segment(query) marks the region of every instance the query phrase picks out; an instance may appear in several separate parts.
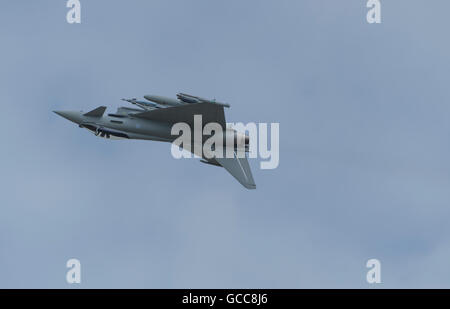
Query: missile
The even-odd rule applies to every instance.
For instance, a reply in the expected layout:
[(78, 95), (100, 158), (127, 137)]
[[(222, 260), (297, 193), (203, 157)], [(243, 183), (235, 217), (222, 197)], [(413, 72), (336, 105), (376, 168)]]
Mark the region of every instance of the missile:
[(183, 93), (178, 93), (177, 96), (181, 101), (188, 103), (207, 103), (220, 105), (226, 107), (230, 107), (230, 105), (226, 103), (217, 102), (214, 98), (214, 100), (211, 100)]
[(131, 98), (133, 99), (121, 99), (124, 101), (131, 103), (140, 107), (145, 110), (151, 109), (159, 106), (157, 104), (152, 102), (148, 102), (140, 101), (135, 98)]
[(183, 104), (183, 102), (181, 102), (178, 100), (161, 96), (151, 95), (145, 95), (144, 98), (149, 101), (154, 102), (158, 104), (172, 106), (178, 106)]
[[(195, 96), (183, 93), (178, 93), (177, 96), (178, 100), (161, 96), (151, 95), (145, 95), (144, 98), (148, 101), (156, 103), (161, 105), (172, 106), (177, 106), (186, 104), (204, 103), (215, 104), (220, 105), (226, 107), (230, 107), (230, 105), (226, 103), (217, 102), (216, 100), (210, 100)], [(133, 99), (134, 100), (130, 103), (137, 104), (133, 102), (138, 102), (142, 104), (144, 102), (140, 102)]]
[(191, 104), (196, 103), (200, 103), (200, 101), (198, 99), (191, 96), (188, 96), (181, 93), (179, 93), (178, 95), (177, 93), (177, 98), (182, 101), (186, 103), (190, 103)]

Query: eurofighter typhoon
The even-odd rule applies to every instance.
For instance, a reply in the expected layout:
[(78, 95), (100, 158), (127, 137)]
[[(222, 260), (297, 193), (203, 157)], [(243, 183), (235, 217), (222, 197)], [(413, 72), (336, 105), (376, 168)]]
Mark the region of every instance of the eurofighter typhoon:
[[(109, 113), (105, 115), (106, 107), (102, 106), (85, 113), (81, 111), (53, 111), (57, 114), (77, 124), (82, 128), (86, 129), (100, 137), (110, 139), (134, 139), (170, 142), (194, 154), (200, 158), (200, 162), (216, 166), (223, 167), (247, 189), (255, 189), (256, 187), (246, 155), (249, 150), (249, 137), (232, 129), (226, 127), (224, 108), (230, 105), (182, 93), (178, 93), (175, 99), (152, 95), (143, 96), (148, 101), (143, 101), (135, 99), (121, 99), (138, 107), (119, 107), (115, 113)], [(184, 125), (184, 129), (190, 130), (188, 137), (190, 142), (176, 143), (179, 133), (173, 135), (173, 128), (180, 123)], [(212, 143), (211, 147), (204, 147), (208, 140), (208, 136), (204, 130), (207, 125), (212, 125), (209, 136), (214, 132), (221, 131), (220, 143)]]

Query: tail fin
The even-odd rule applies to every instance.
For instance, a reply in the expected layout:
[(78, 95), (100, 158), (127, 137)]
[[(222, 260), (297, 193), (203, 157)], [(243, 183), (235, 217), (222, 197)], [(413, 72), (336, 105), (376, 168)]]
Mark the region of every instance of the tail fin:
[(216, 161), (222, 166), (247, 189), (256, 189), (256, 186), (248, 161), (246, 157), (242, 158), (238, 157), (236, 151), (234, 151), (234, 158), (215, 158)]
[(106, 108), (105, 106), (101, 106), (91, 111), (84, 114), (84, 116), (99, 117), (103, 116), (104, 112), (105, 112)]

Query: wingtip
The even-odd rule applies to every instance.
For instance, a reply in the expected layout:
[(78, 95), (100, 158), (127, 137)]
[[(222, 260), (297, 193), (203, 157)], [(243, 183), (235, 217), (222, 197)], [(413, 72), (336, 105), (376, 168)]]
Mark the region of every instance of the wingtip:
[(250, 190), (252, 190), (256, 189), (256, 184), (247, 184), (245, 185), (244, 186), (244, 187)]

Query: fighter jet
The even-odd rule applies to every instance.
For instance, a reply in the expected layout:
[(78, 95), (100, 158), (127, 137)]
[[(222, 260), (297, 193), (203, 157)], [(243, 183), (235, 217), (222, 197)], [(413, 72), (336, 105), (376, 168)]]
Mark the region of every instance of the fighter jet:
[[(88, 112), (79, 111), (53, 111), (57, 114), (77, 124), (80, 128), (84, 128), (100, 137), (110, 139), (133, 139), (159, 141), (173, 143), (179, 136), (171, 134), (173, 124), (184, 122), (194, 130), (196, 115), (201, 115), (202, 126), (211, 123), (216, 123), (222, 128), (224, 138), (231, 135), (233, 140), (232, 149), (228, 149), (233, 156), (207, 156), (203, 151), (199, 152), (195, 150), (200, 148), (192, 145), (184, 145), (180, 146), (200, 157), (200, 162), (216, 166), (223, 167), (247, 189), (255, 189), (256, 187), (246, 155), (249, 148), (249, 137), (232, 129), (226, 127), (224, 108), (231, 107), (227, 104), (179, 92), (176, 99), (153, 95), (144, 95), (146, 101), (135, 99), (121, 99), (138, 107), (119, 107), (115, 113), (105, 114), (107, 107), (103, 106), (98, 107)], [(238, 140), (244, 141), (244, 155), (238, 155)], [(207, 136), (202, 136), (200, 142), (203, 146)], [(223, 143), (223, 152), (227, 151), (228, 144)]]

